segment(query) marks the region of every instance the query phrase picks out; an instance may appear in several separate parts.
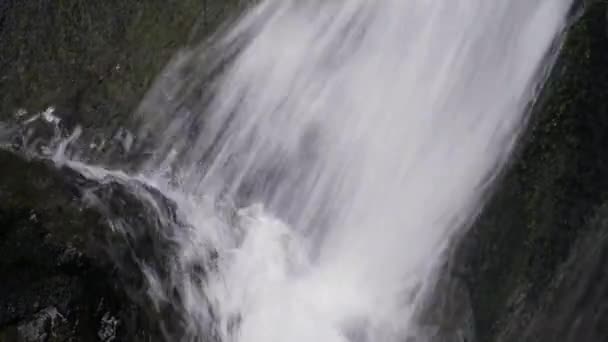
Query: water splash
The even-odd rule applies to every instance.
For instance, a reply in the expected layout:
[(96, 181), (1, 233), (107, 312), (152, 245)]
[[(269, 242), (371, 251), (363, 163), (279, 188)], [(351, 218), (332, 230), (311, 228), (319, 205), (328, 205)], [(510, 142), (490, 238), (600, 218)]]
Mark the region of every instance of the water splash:
[(466, 226), (479, 207), (482, 196), (510, 152), (525, 118), (526, 109), (541, 78), (540, 70), (569, 10), (569, 1), (480, 1), (395, 1), (266, 1), (255, 7), (217, 42), (218, 55), (195, 50), (184, 53), (140, 108), (146, 121), (139, 136), (154, 135), (155, 155), (143, 167), (150, 174), (169, 173), (180, 190), (190, 196), (202, 195), (243, 208), (257, 203), (262, 209), (248, 210), (238, 228), (215, 229), (207, 217), (193, 216), (191, 221), (214, 240), (220, 255), (217, 271), (211, 274), (203, 291), (210, 300), (220, 341), (398, 341), (409, 335), (421, 337), (414, 324), (417, 308), (434, 278), (434, 271), (452, 234)]
[[(155, 153), (141, 165), (139, 179), (153, 185), (174, 201), (188, 227), (174, 238), (180, 247), (167, 274), (146, 267), (151, 297), (160, 302), (177, 296), (183, 340), (216, 340), (225, 342), (318, 341), (331, 342), (402, 341), (408, 338), (430, 339), (417, 323), (416, 314), (435, 278), (442, 255), (454, 234), (466, 227), (479, 208), (485, 191), (507, 158), (525, 119), (526, 110), (542, 77), (541, 67), (562, 27), (571, 2), (567, 0), (487, 0), (267, 1), (260, 2), (213, 44), (182, 52), (159, 80), (140, 107), (139, 152), (145, 147)], [(67, 163), (88, 174), (91, 178), (108, 176), (83, 164)], [(65, 144), (54, 159), (66, 164)], [(196, 264), (205, 272), (185, 272)]]

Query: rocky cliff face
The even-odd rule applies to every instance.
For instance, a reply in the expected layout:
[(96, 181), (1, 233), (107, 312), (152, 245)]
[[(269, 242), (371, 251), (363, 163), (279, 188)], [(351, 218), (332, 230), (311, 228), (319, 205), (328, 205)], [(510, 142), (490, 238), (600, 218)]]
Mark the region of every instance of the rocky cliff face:
[(235, 9), (246, 2), (237, 0), (170, 0), (132, 1), (112, 0), (92, 3), (80, 0), (26, 2), (15, 0), (7, 0), (0, 4), (0, 89), (3, 95), (0, 101), (0, 118), (4, 121), (17, 115), (28, 116), (54, 106), (57, 114), (68, 127), (78, 124), (100, 135), (111, 136), (117, 132), (135, 108), (152, 82), (169, 60), (181, 47), (203, 40), (221, 24), (236, 13)]
[[(31, 149), (38, 139), (47, 142), (54, 134), (68, 134), (76, 124), (83, 126), (87, 140), (95, 144), (102, 137), (112, 137), (121, 133), (129, 115), (135, 108), (154, 79), (180, 47), (205, 39), (245, 3), (237, 0), (103, 1), (26, 1), (9, 0), (0, 2), (0, 94), (0, 184), (0, 341), (141, 341), (160, 340), (162, 334), (170, 334), (172, 327), (159, 315), (171, 315), (169, 307), (151, 313), (141, 295), (141, 275), (133, 265), (129, 243), (141, 243), (142, 249), (156, 240), (142, 231), (129, 237), (103, 235), (111, 230), (100, 209), (84, 205), (82, 190), (89, 188), (75, 174), (56, 168), (49, 163), (28, 159), (13, 153), (27, 145)], [(51, 116), (21, 127), (16, 142), (13, 127), (16, 122), (24, 122), (54, 106)], [(118, 184), (114, 188), (92, 186), (121, 200), (129, 200)], [(137, 257), (154, 258), (142, 250)]]
[(101, 232), (108, 232), (109, 228), (99, 213), (84, 206), (77, 179), (72, 175), (62, 172), (49, 163), (24, 159), (10, 152), (0, 151), (0, 246), (1, 254), (0, 264), (0, 341), (85, 341), (142, 340), (150, 334), (139, 308), (128, 299), (124, 290), (120, 287), (116, 271), (104, 254), (99, 239), (95, 244), (93, 237)]
[(603, 297), (608, 287), (597, 263), (606, 251), (602, 230), (606, 229), (606, 196), (608, 192), (608, 155), (604, 152), (608, 142), (608, 43), (605, 2), (588, 2), (585, 13), (569, 32), (558, 63), (542, 98), (533, 111), (532, 122), (518, 152), (488, 204), (461, 246), (465, 267), (457, 272), (467, 283), (471, 295), (479, 341), (599, 341), (605, 339), (606, 302)]

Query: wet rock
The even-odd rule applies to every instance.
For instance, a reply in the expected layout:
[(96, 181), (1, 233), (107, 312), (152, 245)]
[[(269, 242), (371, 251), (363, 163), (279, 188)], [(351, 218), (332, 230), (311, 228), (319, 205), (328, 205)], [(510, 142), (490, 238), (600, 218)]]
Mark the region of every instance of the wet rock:
[(604, 341), (608, 335), (606, 324), (608, 320), (608, 278), (605, 271), (605, 266), (608, 259), (608, 241), (606, 233), (608, 226), (608, 206), (603, 205), (591, 219), (585, 233), (574, 243), (568, 259), (555, 271), (554, 276), (537, 300), (538, 304), (533, 306), (522, 303), (510, 314), (511, 318), (506, 320), (497, 337), (498, 341), (511, 341), (515, 339), (522, 341)]
[[(108, 176), (93, 179), (67, 167), (55, 164), (49, 160), (30, 159), (12, 152), (0, 151), (0, 188), (0, 294), (0, 336), (9, 341), (22, 341), (26, 330), (30, 336), (59, 336), (57, 341), (149, 341), (180, 340), (189, 334), (202, 338), (210, 332), (206, 327), (193, 332), (185, 328), (187, 318), (183, 310), (183, 278), (204, 280), (207, 267), (213, 267), (213, 250), (200, 250), (202, 260), (208, 260), (209, 264), (182, 264), (174, 262), (179, 250), (178, 241), (181, 231), (190, 228), (179, 220), (175, 204), (155, 189), (134, 179)], [(46, 312), (57, 312), (50, 324)]]
[(33, 2), (7, 0), (0, 3), (0, 34), (3, 38), (0, 42), (0, 91), (5, 95), (0, 102), (0, 118), (5, 119), (21, 109), (31, 112), (39, 112), (53, 105), (66, 116), (64, 120), (76, 120), (84, 125), (107, 126), (109, 121), (118, 121), (132, 110), (151, 83), (178, 48), (196, 40), (194, 36), (198, 36), (200, 40), (213, 31), (239, 1), (190, 0), (180, 1), (123, 1), (113, 0), (92, 3), (75, 0), (58, 2), (46, 0)]
[(70, 331), (60, 331), (70, 327), (65, 326), (66, 320), (58, 311), (55, 307), (48, 307), (35, 314), (31, 320), (23, 322), (15, 326), (8, 327), (4, 331), (4, 336), (0, 335), (4, 340), (11, 341), (37, 342), (38, 341), (59, 341)]
[[(146, 208), (124, 188), (124, 184), (113, 183), (101, 186), (66, 169), (58, 169), (50, 163), (24, 157), (29, 155), (55, 153), (61, 140), (73, 134), (75, 125), (83, 126), (78, 148), (88, 153), (111, 154), (114, 148), (122, 155), (130, 150), (136, 137), (127, 129), (129, 117), (155, 78), (180, 47), (205, 39), (242, 1), (123, 1), (85, 2), (79, 0), (26, 2), (9, 0), (0, 4), (0, 90), (4, 95), (0, 101), (0, 147), (21, 151), (22, 157), (0, 149), (0, 341), (19, 341), (33, 339), (52, 341), (118, 341), (163, 340), (160, 323), (166, 331), (179, 330), (179, 316), (172, 313), (170, 303), (150, 304), (146, 295), (147, 286), (139, 264), (144, 262), (161, 276), (172, 243), (162, 235), (154, 236), (155, 216), (145, 214)], [(134, 228), (118, 235), (110, 226), (108, 215), (123, 215), (125, 225)], [(92, 193), (107, 206), (96, 206), (89, 202)]]
[[(570, 31), (553, 74), (532, 114), (531, 124), (513, 161), (499, 183), (493, 195), (478, 219), (462, 242), (458, 253), (459, 267), (471, 295), (478, 341), (590, 341), (605, 340), (608, 335), (584, 335), (590, 337), (580, 339), (564, 334), (553, 334), (544, 328), (532, 329), (534, 333), (527, 334), (524, 329), (545, 317), (564, 317), (558, 324), (561, 332), (578, 331), (579, 324), (597, 332), (606, 316), (603, 312), (600, 318), (589, 315), (586, 307), (574, 305), (570, 307), (557, 305), (564, 297), (557, 290), (562, 278), (576, 273), (581, 283), (591, 288), (608, 288), (605, 282), (593, 286), (586, 280), (595, 277), (593, 267), (584, 267), (577, 253), (577, 244), (595, 234), (592, 222), (605, 203), (608, 192), (608, 155), (604, 152), (608, 142), (608, 38), (606, 32), (606, 2), (584, 2), (586, 10)], [(589, 248), (606, 249), (605, 243), (597, 241), (588, 243)], [(606, 305), (605, 299), (599, 296), (597, 305)], [(575, 272), (580, 267), (584, 272)]]
[[(133, 1), (111, 0), (100, 2), (88, 2), (80, 0), (55, 1), (47, 0), (30, 2), (7, 0), (0, 4), (0, 91), (3, 95), (0, 101), (0, 122), (23, 121), (52, 107), (63, 128), (70, 133), (79, 124), (85, 132), (82, 137), (84, 147), (94, 145), (89, 153), (122, 155), (130, 137), (124, 140), (124, 129), (129, 127), (131, 114), (167, 63), (181, 48), (205, 39), (247, 2), (240, 0), (164, 0)], [(118, 134), (119, 142), (112, 141)], [(0, 127), (0, 138), (4, 135)]]
[(78, 190), (54, 168), (46, 163), (27, 160), (5, 151), (0, 151), (0, 253), (0, 330), (4, 341), (52, 341), (89, 340), (92, 331), (96, 331), (102, 316), (96, 309), (103, 301), (116, 316), (129, 316), (129, 304), (122, 304), (126, 297), (117, 289), (109, 262), (97, 259), (98, 252), (90, 247), (88, 229), (105, 229), (103, 222), (98, 214), (83, 207), (78, 198)]

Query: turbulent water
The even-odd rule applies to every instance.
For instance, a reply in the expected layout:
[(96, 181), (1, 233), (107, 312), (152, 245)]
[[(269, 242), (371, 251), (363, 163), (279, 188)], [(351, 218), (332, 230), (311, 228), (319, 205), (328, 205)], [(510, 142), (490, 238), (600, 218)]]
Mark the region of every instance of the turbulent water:
[[(525, 121), (525, 113), (543, 76), (543, 69), (570, 7), (569, 0), (379, 0), (275, 1), (261, 1), (210, 44), (182, 52), (159, 79), (137, 113), (142, 125), (136, 135), (150, 152), (130, 176), (69, 161), (69, 165), (94, 178), (138, 179), (156, 188), (176, 203), (180, 224), (162, 222), (178, 247), (165, 272), (141, 262), (149, 283), (149, 295), (157, 304), (175, 299), (175, 313), (181, 322), (179, 338), (228, 342), (362, 342), (403, 341), (412, 336), (426, 341), (432, 337), (417, 324), (419, 310), (434, 282), (447, 245), (473, 219), (494, 176), (506, 160)], [(64, 143), (54, 158), (64, 164)]]

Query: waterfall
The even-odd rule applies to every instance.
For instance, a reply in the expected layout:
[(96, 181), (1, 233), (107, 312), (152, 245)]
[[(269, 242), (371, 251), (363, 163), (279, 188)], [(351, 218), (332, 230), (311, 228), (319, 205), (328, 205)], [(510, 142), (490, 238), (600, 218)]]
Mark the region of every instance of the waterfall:
[[(148, 157), (126, 176), (150, 184), (175, 202), (182, 226), (167, 224), (163, 228), (180, 230), (172, 236), (178, 246), (166, 272), (142, 264), (152, 300), (158, 303), (179, 297), (176, 311), (184, 340), (215, 340), (225, 342), (386, 342), (430, 339), (417, 322), (417, 314), (439, 271), (447, 246), (474, 218), (493, 179), (505, 163), (526, 120), (526, 111), (543, 79), (543, 67), (570, 8), (570, 0), (265, 0), (251, 7), (241, 18), (204, 45), (182, 51), (162, 74), (137, 111), (139, 147)], [(91, 177), (106, 178), (109, 171), (54, 157)]]

